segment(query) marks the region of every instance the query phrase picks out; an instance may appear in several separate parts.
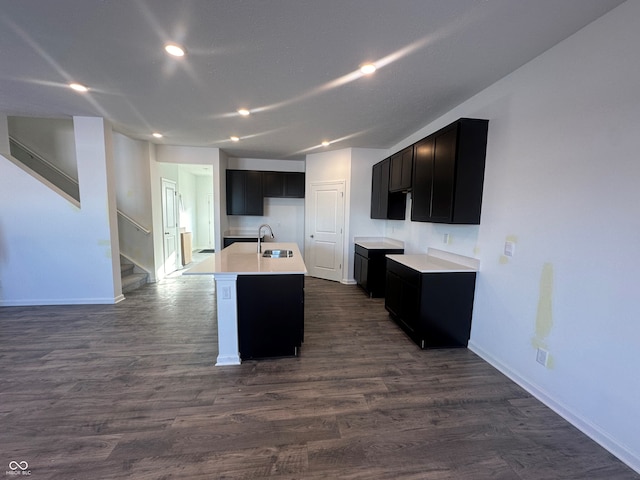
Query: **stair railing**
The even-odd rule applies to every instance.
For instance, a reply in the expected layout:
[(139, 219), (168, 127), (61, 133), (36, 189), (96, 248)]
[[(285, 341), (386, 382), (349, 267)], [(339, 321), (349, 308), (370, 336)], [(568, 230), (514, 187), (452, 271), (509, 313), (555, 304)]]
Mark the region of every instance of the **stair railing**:
[[(26, 146), (14, 138), (10, 136), (10, 150), (13, 157), (21, 162), (26, 166), (52, 183), (79, 202), (79, 182), (64, 172), (55, 165), (34, 152)], [(140, 231), (146, 235), (150, 235), (151, 231), (117, 208), (117, 214), (131, 224)]]

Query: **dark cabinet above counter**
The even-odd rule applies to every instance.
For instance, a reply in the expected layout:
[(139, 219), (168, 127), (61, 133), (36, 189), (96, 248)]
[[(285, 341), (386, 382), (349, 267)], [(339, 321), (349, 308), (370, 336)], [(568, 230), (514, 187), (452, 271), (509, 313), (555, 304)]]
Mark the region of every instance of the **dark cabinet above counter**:
[(412, 187), (412, 176), (414, 156), (414, 148), (413, 145), (395, 154), (390, 158), (391, 164), (391, 170), (389, 186), (389, 191), (392, 192), (409, 191)]
[(263, 191), (265, 197), (300, 198), (304, 198), (305, 190), (305, 174), (294, 172), (263, 172)]
[(488, 121), (475, 119), (461, 119), (418, 142), (415, 146), (413, 178), (414, 185), (411, 209), (411, 220), (415, 221), (456, 224), (480, 224), (487, 137)]
[(391, 159), (388, 158), (373, 166), (372, 179), (372, 189), (370, 217), (373, 219), (387, 219), (404, 220), (406, 207), (406, 193), (402, 192), (389, 192)]
[(245, 215), (262, 216), (264, 212), (264, 198), (269, 197), (292, 198), (304, 198), (305, 192), (305, 174), (298, 172), (281, 172), (238, 170), (226, 170), (226, 181), (227, 215)]
[(462, 118), (373, 166), (372, 179), (371, 218), (384, 219), (405, 219), (406, 192), (411, 191), (411, 221), (458, 224), (480, 224), (488, 127), (488, 120)]

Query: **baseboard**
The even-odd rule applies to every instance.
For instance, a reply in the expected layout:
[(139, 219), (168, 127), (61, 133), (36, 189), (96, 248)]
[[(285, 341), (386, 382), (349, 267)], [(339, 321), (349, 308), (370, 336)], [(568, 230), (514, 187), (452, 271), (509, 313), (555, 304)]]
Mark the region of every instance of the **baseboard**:
[(12, 300), (4, 300), (0, 301), (0, 307), (5, 306), (9, 307), (14, 306), (40, 306), (63, 305), (106, 305), (119, 303), (125, 299), (124, 295), (121, 294), (115, 297), (97, 298), (74, 298), (52, 299), (34, 299)]
[(469, 349), (498, 370), (567, 421), (634, 470), (640, 474), (640, 458), (601, 429), (590, 421), (576, 414), (567, 406), (553, 398), (553, 396), (537, 385), (524, 378), (470, 339), (468, 346)]
[(236, 355), (218, 355), (217, 360), (215, 366), (225, 366), (240, 365), (241, 363), (240, 355), (238, 354)]
[(340, 283), (342, 284), (351, 285), (355, 285), (358, 283), (355, 280), (351, 279), (345, 279), (347, 280), (342, 279)]

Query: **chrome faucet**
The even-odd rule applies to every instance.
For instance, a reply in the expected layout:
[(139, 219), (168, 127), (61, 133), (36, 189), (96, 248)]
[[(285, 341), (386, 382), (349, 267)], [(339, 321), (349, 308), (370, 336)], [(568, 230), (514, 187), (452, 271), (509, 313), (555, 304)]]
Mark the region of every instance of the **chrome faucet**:
[(274, 235), (270, 226), (271, 225), (265, 224), (261, 224), (258, 230), (257, 247), (257, 253), (262, 253), (261, 246), (261, 232), (263, 228), (264, 227), (268, 228), (271, 238), (274, 238)]

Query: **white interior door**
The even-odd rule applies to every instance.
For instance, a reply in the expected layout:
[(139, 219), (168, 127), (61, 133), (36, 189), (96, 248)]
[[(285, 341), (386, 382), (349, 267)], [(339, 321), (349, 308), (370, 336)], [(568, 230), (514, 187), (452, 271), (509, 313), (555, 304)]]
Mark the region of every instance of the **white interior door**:
[(208, 194), (208, 248), (215, 248), (214, 224), (214, 203), (213, 194)]
[(344, 208), (344, 181), (311, 184), (311, 188), (306, 226), (307, 237), (306, 246), (307, 269), (311, 276), (331, 280), (338, 281), (342, 280), (343, 260)]
[(162, 178), (162, 199), (163, 221), (164, 268), (165, 274), (169, 274), (177, 269), (179, 264), (178, 235), (178, 220), (176, 200), (176, 182)]

